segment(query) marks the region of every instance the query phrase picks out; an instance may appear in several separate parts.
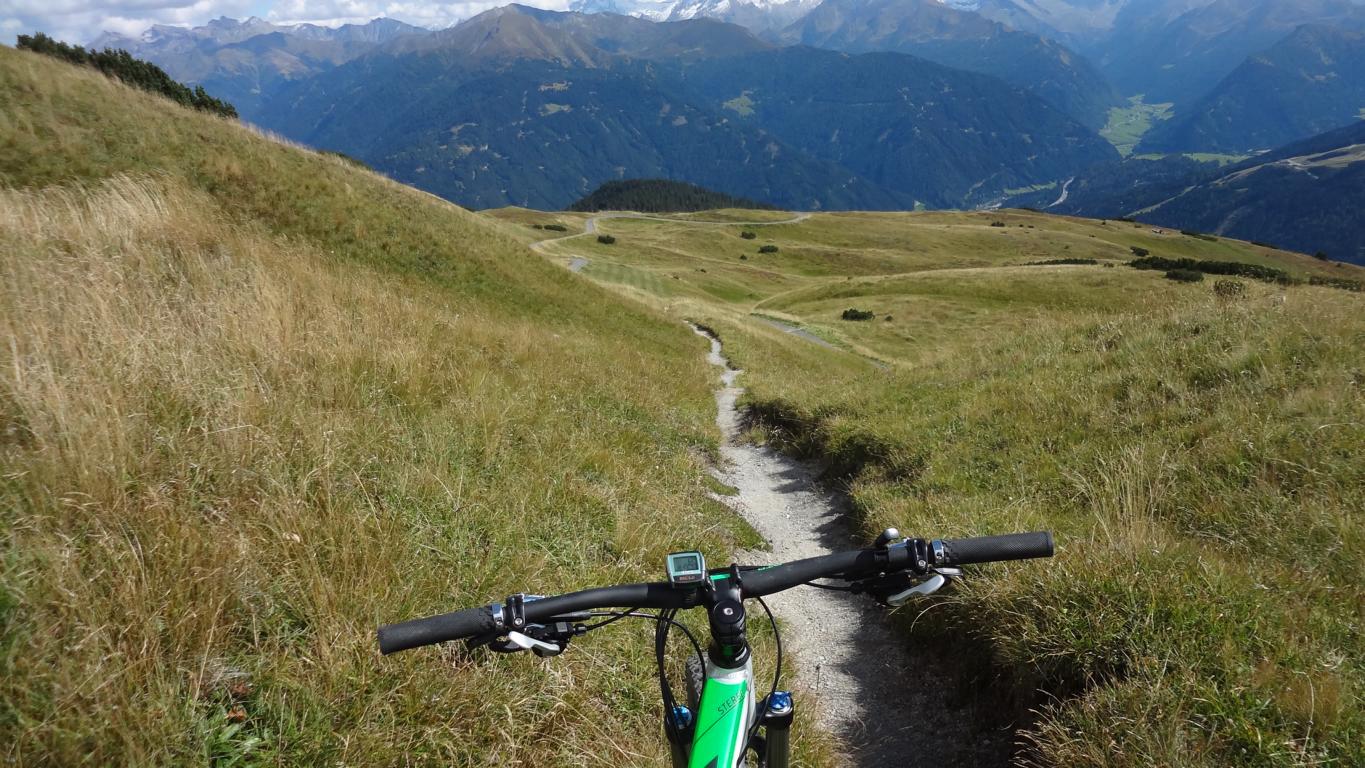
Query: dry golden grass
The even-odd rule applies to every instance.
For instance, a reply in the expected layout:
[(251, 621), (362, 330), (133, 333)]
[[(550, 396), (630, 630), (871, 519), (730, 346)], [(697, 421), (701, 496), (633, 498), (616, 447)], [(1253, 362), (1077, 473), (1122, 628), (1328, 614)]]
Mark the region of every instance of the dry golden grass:
[[(262, 138), (235, 124), (182, 109), (84, 70), (0, 47), (0, 459), (0, 761), (15, 765), (427, 765), (663, 765), (650, 626), (617, 623), (550, 661), (437, 648), (381, 659), (373, 635), (378, 624), (480, 604), (520, 591), (554, 592), (653, 577), (667, 551), (699, 547), (718, 561), (753, 535), (709, 494), (704, 462), (715, 446), (713, 375), (700, 340), (678, 321), (619, 301), (530, 253), (500, 225), (332, 158)], [(822, 754), (819, 737), (802, 739), (805, 765)]]
[[(5, 522), (3, 727), (6, 758), (21, 764), (132, 763), (230, 760), (481, 763), (494, 749), (511, 764), (561, 758), (588, 764), (653, 763), (659, 753), (644, 638), (628, 630), (551, 665), (477, 658), (450, 667), (437, 653), (379, 660), (372, 629), (382, 621), (474, 603), (526, 586), (563, 589), (629, 575), (674, 544), (727, 540), (719, 511), (701, 512), (704, 477), (685, 447), (705, 435), (705, 377), (674, 438), (640, 430), (669, 426), (619, 410), (651, 407), (653, 385), (588, 340), (566, 355), (547, 349), (554, 331), (492, 315), (430, 288), (329, 265), (307, 244), (280, 241), (227, 224), (206, 197), (168, 178), (116, 178), (87, 190), (0, 191), (0, 306)], [(614, 383), (632, 391), (606, 400)]]

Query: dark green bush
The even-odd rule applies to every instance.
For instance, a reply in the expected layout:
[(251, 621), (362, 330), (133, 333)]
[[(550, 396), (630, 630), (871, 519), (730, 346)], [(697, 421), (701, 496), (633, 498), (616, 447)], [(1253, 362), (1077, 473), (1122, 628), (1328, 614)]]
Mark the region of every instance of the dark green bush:
[(742, 231), (740, 235), (741, 239), (751, 240), (757, 237), (756, 233), (749, 231)]
[(550, 224), (543, 225), (543, 229), (552, 231), (563, 232), (569, 231), (566, 225), (555, 223)]
[(616, 243), (616, 238), (614, 236), (603, 234), (597, 236), (597, 242), (602, 244), (609, 245)]
[(1365, 291), (1365, 285), (1362, 281), (1343, 278), (1326, 277), (1318, 276), (1311, 276), (1307, 279), (1310, 285), (1332, 287), (1357, 292)]
[(1175, 269), (1165, 272), (1166, 279), (1182, 282), (1192, 283), (1204, 281), (1204, 273), (1195, 270), (1183, 269)]
[(1319, 250), (1314, 253), (1314, 258), (1323, 261), (1328, 261), (1329, 259), (1328, 255), (1323, 251)]
[(1150, 255), (1150, 251), (1145, 248), (1137, 246), (1131, 246), (1130, 249), (1135, 256), (1141, 258)]
[(848, 308), (841, 315), (841, 319), (849, 321), (866, 321), (874, 319), (875, 315), (873, 312), (861, 310), (853, 308)]
[(774, 245), (763, 245), (757, 250), (761, 254), (768, 254), (780, 252), (778, 246)]
[(1007, 225), (1002, 221), (993, 221), (990, 226), (993, 227), (1002, 228)]
[(1284, 270), (1260, 265), (1235, 262), (1200, 260), (1189, 258), (1173, 259), (1153, 256), (1133, 260), (1128, 264), (1136, 269), (1157, 270), (1185, 270), (1213, 274), (1248, 277), (1273, 282), (1292, 282), (1292, 278)]
[(1090, 258), (1071, 257), (1069, 258), (1060, 258), (1025, 263), (1030, 266), (1057, 265), (1094, 265), (1099, 263), (1096, 259)]

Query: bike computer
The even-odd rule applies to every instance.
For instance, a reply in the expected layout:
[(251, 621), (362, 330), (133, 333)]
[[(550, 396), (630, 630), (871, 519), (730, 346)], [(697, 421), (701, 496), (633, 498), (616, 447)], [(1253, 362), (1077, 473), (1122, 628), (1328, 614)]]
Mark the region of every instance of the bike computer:
[(704, 583), (707, 575), (704, 559), (701, 553), (696, 551), (670, 553), (667, 557), (667, 572), (670, 584), (676, 588), (688, 588), (697, 586)]

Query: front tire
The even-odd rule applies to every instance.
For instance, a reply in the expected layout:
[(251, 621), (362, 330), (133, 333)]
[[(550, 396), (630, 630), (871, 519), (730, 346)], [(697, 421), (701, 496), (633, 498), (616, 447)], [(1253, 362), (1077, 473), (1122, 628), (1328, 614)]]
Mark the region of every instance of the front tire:
[(699, 711), (699, 706), (706, 675), (703, 661), (695, 655), (689, 655), (685, 662), (685, 681), (687, 698), (686, 703), (694, 714)]

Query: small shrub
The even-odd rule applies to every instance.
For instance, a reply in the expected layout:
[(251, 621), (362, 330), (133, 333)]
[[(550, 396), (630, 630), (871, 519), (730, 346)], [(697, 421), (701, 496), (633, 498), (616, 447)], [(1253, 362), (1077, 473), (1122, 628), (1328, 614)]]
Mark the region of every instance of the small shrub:
[(1002, 221), (994, 221), (989, 225), (992, 227), (1002, 228), (1007, 225)]
[(747, 254), (741, 254), (739, 257), (740, 260), (748, 260), (748, 258)]
[(866, 311), (853, 308), (848, 308), (841, 315), (841, 319), (848, 321), (867, 321), (875, 318), (875, 314), (870, 311)]
[(892, 322), (893, 320), (893, 316), (889, 315), (887, 315), (882, 319), (886, 322)]
[(752, 240), (757, 237), (756, 233), (749, 231), (742, 231), (740, 235), (741, 239)]
[(597, 242), (606, 245), (610, 245), (615, 243), (616, 239), (614, 236), (602, 234), (597, 236)]
[(1315, 259), (1322, 261), (1328, 261), (1329, 259), (1328, 255), (1324, 251), (1318, 250), (1313, 255)]
[(1135, 256), (1141, 258), (1150, 255), (1150, 251), (1142, 247), (1136, 246), (1131, 246), (1130, 249)]
[(551, 224), (547, 224), (543, 226), (543, 229), (552, 231), (563, 232), (568, 232), (568, 227), (562, 224), (553, 223)]
[(1204, 273), (1195, 270), (1183, 269), (1172, 269), (1165, 273), (1166, 279), (1182, 282), (1192, 283), (1204, 281)]
[(1246, 284), (1236, 280), (1221, 279), (1214, 282), (1213, 288), (1215, 295), (1220, 299), (1229, 301), (1243, 297), (1246, 293)]
[(778, 246), (774, 245), (763, 245), (758, 249), (758, 253), (763, 254), (768, 254), (780, 252)]

